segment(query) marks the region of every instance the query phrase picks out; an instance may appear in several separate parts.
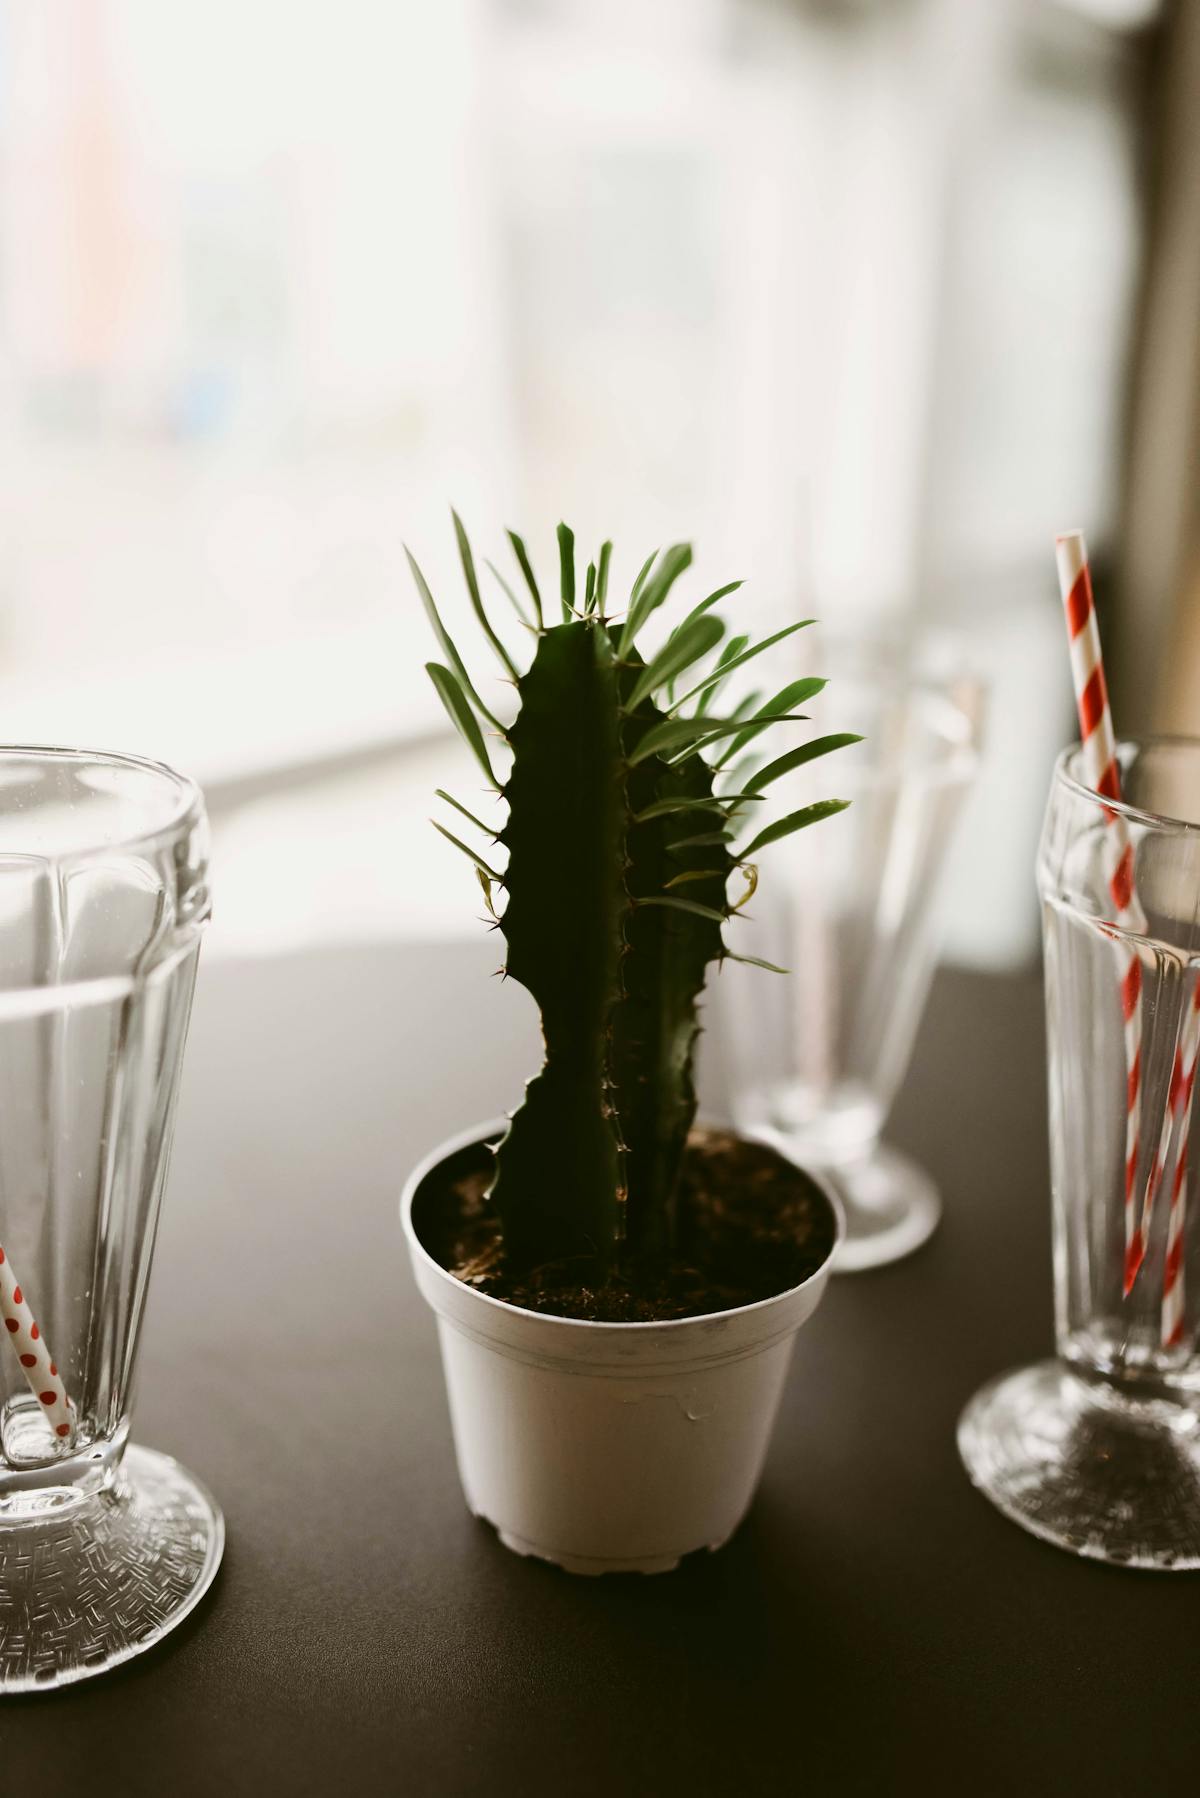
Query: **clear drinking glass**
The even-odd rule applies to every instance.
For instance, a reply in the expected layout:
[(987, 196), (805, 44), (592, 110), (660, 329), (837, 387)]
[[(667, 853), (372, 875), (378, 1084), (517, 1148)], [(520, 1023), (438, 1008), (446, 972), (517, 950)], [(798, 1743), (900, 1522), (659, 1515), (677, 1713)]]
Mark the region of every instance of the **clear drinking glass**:
[[(54, 1686), (98, 1672), (151, 1645), (186, 1614), (213, 1578), (224, 1542), (221, 1514), (206, 1491), (170, 1457), (128, 1444), (132, 1381), (201, 936), (209, 912), (206, 821), (199, 789), (164, 767), (129, 757), (45, 749), (0, 749), (0, 1240), (4, 1255), (0, 1340), (0, 1693)], [(33, 1387), (60, 1379), (71, 1404), (66, 1419), (31, 1387), (26, 1372), (45, 1350)]]
[[(1079, 749), (1059, 758), (1052, 784), (1038, 859), (1044, 933), (1057, 1356), (991, 1381), (968, 1405), (959, 1427), (960, 1450), (972, 1479), (1007, 1516), (1049, 1541), (1086, 1556), (1154, 1569), (1200, 1568), (1200, 1228), (1189, 1167), (1193, 1075), (1200, 1046), (1200, 743), (1181, 740), (1126, 744), (1119, 751), (1124, 804), (1103, 802), (1085, 786)], [(1190, 1168), (1200, 1168), (1200, 1138), (1190, 1147)]]
[(863, 733), (864, 741), (788, 774), (787, 810), (833, 794), (851, 800), (849, 810), (772, 847), (765, 877), (737, 930), (736, 949), (786, 968), (791, 977), (719, 981), (715, 1001), (731, 1065), (727, 1075), (733, 1118), (740, 1127), (772, 1136), (801, 1163), (818, 1168), (837, 1190), (848, 1229), (835, 1272), (882, 1265), (912, 1251), (930, 1235), (941, 1213), (937, 1189), (924, 1171), (879, 1138), (908, 1063), (937, 957), (937, 887), (963, 799), (976, 770), (977, 683), (929, 679), (896, 667), (828, 666), (838, 726)]

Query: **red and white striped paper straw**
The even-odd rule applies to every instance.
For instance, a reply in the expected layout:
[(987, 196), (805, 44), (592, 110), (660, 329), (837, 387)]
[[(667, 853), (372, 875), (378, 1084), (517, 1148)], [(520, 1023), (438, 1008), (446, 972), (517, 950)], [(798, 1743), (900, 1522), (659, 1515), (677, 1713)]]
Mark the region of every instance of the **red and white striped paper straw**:
[[(1143, 1244), (1149, 1241), (1155, 1202), (1168, 1168), (1190, 1094), (1190, 1081), (1194, 1068), (1197, 1026), (1200, 1021), (1196, 1008), (1200, 1003), (1200, 985), (1179, 1017), (1168, 1095), (1159, 1141), (1144, 1199), (1140, 1228)], [(1175, 1157), (1178, 1168), (1179, 1155), (1177, 1144)]]
[(52, 1356), (4, 1250), (0, 1246), (0, 1316), (31, 1390), (44, 1408), (44, 1414), (53, 1434), (60, 1439), (71, 1438), (74, 1428), (74, 1411)]
[[(1120, 801), (1121, 793), (1115, 734), (1110, 711), (1085, 542), (1082, 532), (1072, 531), (1056, 538), (1056, 559), (1068, 633), (1072, 673), (1080, 727), (1084, 767), (1089, 786), (1101, 796)], [(1125, 1241), (1124, 1293), (1130, 1293), (1146, 1251), (1135, 1192), (1140, 1149), (1142, 1025), (1140, 1004), (1143, 970), (1138, 952), (1122, 939), (1115, 939), (1119, 958), (1119, 990), (1123, 1014), (1126, 1056)], [(1134, 887), (1132, 844), (1122, 815), (1105, 810), (1104, 871), (1117, 922), (1135, 932), (1144, 932), (1147, 923)]]
[[(1164, 1347), (1176, 1347), (1182, 1342), (1184, 1334), (1184, 1305), (1183, 1234), (1186, 1221), (1188, 1148), (1193, 1093), (1200, 1050), (1200, 984), (1199, 980), (1194, 988), (1173, 1066), (1168, 1122), (1178, 1113), (1178, 1134), (1175, 1169), (1168, 1218), (1163, 1284), (1161, 1339)], [(1165, 1168), (1165, 1156), (1159, 1150)]]

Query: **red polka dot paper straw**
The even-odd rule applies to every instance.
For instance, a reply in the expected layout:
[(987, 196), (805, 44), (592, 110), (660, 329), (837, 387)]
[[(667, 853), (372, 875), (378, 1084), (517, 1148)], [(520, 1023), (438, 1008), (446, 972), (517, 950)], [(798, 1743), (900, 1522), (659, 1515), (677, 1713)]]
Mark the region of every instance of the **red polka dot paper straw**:
[[(1103, 797), (1120, 801), (1121, 793), (1115, 734), (1109, 705), (1085, 542), (1082, 532), (1068, 532), (1055, 539), (1058, 573), (1067, 626), (1072, 673), (1079, 719), (1084, 768), (1089, 786)], [(1140, 1147), (1142, 1048), (1141, 1004), (1142, 968), (1138, 950), (1124, 940), (1118, 940), (1119, 994), (1123, 1013), (1126, 1056), (1125, 1213), (1124, 1293), (1129, 1295), (1146, 1252), (1136, 1192)], [(1103, 848), (1106, 878), (1116, 921), (1129, 931), (1143, 933), (1147, 922), (1135, 890), (1133, 848), (1124, 819), (1118, 812), (1105, 812), (1107, 828)]]
[(74, 1434), (74, 1410), (47, 1345), (4, 1250), (0, 1246), (0, 1318), (30, 1387), (44, 1409), (44, 1414), (54, 1436), (68, 1441)]
[(1199, 980), (1194, 989), (1172, 1075), (1170, 1115), (1178, 1118), (1178, 1138), (1175, 1169), (1169, 1210), (1164, 1268), (1161, 1334), (1163, 1347), (1178, 1347), (1184, 1340), (1184, 1296), (1183, 1241), (1186, 1216), (1189, 1136), (1193, 1093), (1200, 1050), (1200, 984)]

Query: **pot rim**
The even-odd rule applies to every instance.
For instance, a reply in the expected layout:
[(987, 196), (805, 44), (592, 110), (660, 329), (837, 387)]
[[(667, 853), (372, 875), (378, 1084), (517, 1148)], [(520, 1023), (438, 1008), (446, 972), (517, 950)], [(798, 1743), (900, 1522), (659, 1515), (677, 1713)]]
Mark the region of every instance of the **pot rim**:
[(418, 1161), (405, 1182), (399, 1202), (400, 1223), (411, 1253), (454, 1290), (501, 1314), (590, 1332), (605, 1331), (633, 1332), (674, 1331), (760, 1313), (827, 1277), (846, 1236), (846, 1221), (839, 1197), (821, 1174), (801, 1165), (765, 1133), (741, 1129), (732, 1132), (745, 1141), (759, 1143), (776, 1151), (816, 1186), (829, 1205), (834, 1219), (834, 1241), (826, 1257), (806, 1279), (769, 1297), (740, 1306), (680, 1318), (634, 1321), (611, 1321), (563, 1317), (556, 1313), (534, 1311), (491, 1296), (463, 1283), (433, 1257), (420, 1240), (412, 1220), (412, 1207), (416, 1191), (427, 1175), (452, 1154), (489, 1141), (506, 1130), (510, 1120), (506, 1117), (469, 1127), (442, 1141)]

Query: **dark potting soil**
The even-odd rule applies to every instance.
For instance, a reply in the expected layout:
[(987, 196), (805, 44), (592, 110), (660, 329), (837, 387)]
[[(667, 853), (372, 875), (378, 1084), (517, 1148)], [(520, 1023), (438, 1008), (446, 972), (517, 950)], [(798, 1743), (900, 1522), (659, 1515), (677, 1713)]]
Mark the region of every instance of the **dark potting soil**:
[(492, 1172), (492, 1153), (483, 1143), (455, 1156), (423, 1184), (413, 1210), (422, 1243), (449, 1272), (484, 1294), (531, 1311), (601, 1323), (665, 1321), (723, 1311), (776, 1296), (814, 1274), (831, 1253), (834, 1240), (834, 1213), (818, 1187), (782, 1156), (767, 1146), (720, 1130), (695, 1129), (685, 1154), (679, 1197), (679, 1251), (667, 1264), (619, 1263), (603, 1286), (580, 1284), (577, 1265), (558, 1261), (520, 1274), (506, 1270), (499, 1221), (485, 1199)]

